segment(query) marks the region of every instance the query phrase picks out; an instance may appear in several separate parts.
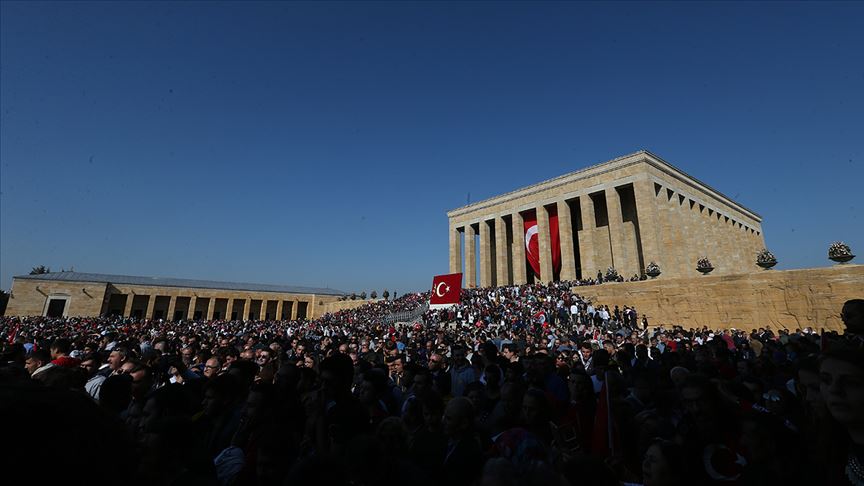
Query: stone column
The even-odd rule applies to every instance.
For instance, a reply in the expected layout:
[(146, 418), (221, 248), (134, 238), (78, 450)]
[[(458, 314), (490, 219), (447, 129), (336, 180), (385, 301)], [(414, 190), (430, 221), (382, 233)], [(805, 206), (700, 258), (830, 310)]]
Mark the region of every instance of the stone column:
[(743, 229), (744, 237), (743, 237), (746, 250), (745, 261), (747, 273), (757, 271), (756, 258), (759, 250), (755, 248), (754, 240), (749, 225)]
[(227, 301), (226, 308), (226, 315), (224, 316), (224, 320), (229, 321), (232, 319), (233, 307), (234, 301), (233, 297), (229, 297)]
[(614, 187), (608, 187), (602, 191), (606, 198), (606, 212), (609, 217), (609, 243), (612, 247), (612, 265), (625, 280), (628, 276), (627, 265), (629, 261), (627, 253), (624, 248), (624, 220), (621, 216), (621, 202)]
[(492, 252), (489, 228), (488, 223), (484, 220), (480, 220), (480, 287), (491, 287), (493, 279), (492, 276)]
[(756, 258), (759, 252), (761, 252), (762, 248), (759, 243), (759, 238), (756, 233), (756, 229), (752, 226), (749, 234), (751, 242), (751, 249), (752, 247), (751, 256), (751, 264), (755, 267), (751, 267), (753, 271), (757, 271), (761, 270), (761, 267), (756, 266)]
[(595, 212), (593, 202), (590, 195), (586, 194), (579, 197), (580, 211), (580, 215), (582, 223), (582, 230), (579, 232), (580, 262), (582, 270), (582, 278), (584, 279), (596, 277), (596, 271), (603, 270), (598, 267), (595, 259), (594, 244), (593, 238), (596, 225)]
[[(706, 216), (706, 229), (708, 236), (709, 242), (704, 252), (700, 256), (707, 256), (716, 268), (720, 261), (719, 254), (722, 246), (721, 243), (721, 232), (718, 218), (719, 214), (713, 207), (711, 210), (706, 209), (705, 218)], [(715, 270), (712, 274), (718, 274), (719, 270)]]
[(461, 248), (461, 233), (458, 228), (451, 226), (449, 233), (449, 269), (450, 273), (459, 273), (462, 265)]
[(276, 320), (282, 320), (283, 305), (283, 301), (281, 298), (277, 301), (275, 321)]
[(692, 209), (691, 214), (693, 216), (695, 223), (695, 230), (697, 238), (697, 246), (700, 255), (706, 253), (710, 244), (710, 239), (709, 232), (707, 228), (707, 220), (704, 213), (705, 209), (700, 209), (700, 204), (697, 202)]
[(747, 223), (743, 223), (740, 229), (740, 239), (742, 247), (742, 268), (747, 274), (756, 270), (755, 260), (756, 262), (756, 252), (753, 247), (753, 242), (749, 228)]
[(710, 250), (716, 255), (716, 260), (709, 255), (709, 258), (716, 268), (713, 274), (728, 274), (731, 264), (731, 258), (729, 258), (729, 248), (726, 215), (720, 214), (717, 223), (718, 239), (716, 247)]
[(169, 321), (173, 322), (174, 318), (174, 314), (176, 307), (176, 302), (177, 296), (173, 295), (170, 298), (168, 309), (167, 313), (166, 320)]
[(297, 319), (298, 310), (299, 304), (299, 300), (294, 300), (292, 304), (291, 317), (292, 321)]
[(192, 319), (194, 318), (194, 313), (197, 302), (197, 297), (193, 295), (192, 297), (191, 295), (189, 302), (189, 306), (187, 310), (187, 319), (191, 320)]
[(125, 304), (123, 314), (126, 317), (131, 317), (132, 307), (132, 306), (134, 299), (135, 294), (130, 292), (131, 293), (127, 294), (127, 298)]
[[(661, 226), (658, 211), (657, 202), (652, 181), (647, 179), (634, 181), (633, 186), (637, 213), (639, 224), (639, 235), (642, 247), (642, 251), (645, 265), (653, 261), (660, 266), (662, 272), (665, 268), (661, 256), (659, 230)], [(646, 269), (642, 268), (638, 270), (641, 275)]]
[(660, 266), (665, 278), (678, 278), (680, 261), (677, 256), (673, 247), (672, 232), (672, 222), (670, 218), (667, 200), (667, 188), (662, 186), (654, 198), (657, 205), (658, 220), (659, 222), (657, 230), (658, 234), (658, 251), (661, 252), (658, 257), (660, 261), (656, 261)]
[(245, 301), (242, 320), (245, 321), (250, 320), (251, 310), (251, 298), (247, 298)]
[(742, 250), (743, 250), (740, 239), (742, 231), (738, 222), (730, 221), (730, 238), (733, 261), (732, 273), (736, 274), (745, 273), (743, 266), (743, 259)]
[(730, 274), (740, 274), (740, 248), (737, 241), (737, 223), (730, 219), (727, 223), (727, 228), (729, 239), (729, 245), (730, 255), (732, 262), (730, 269)]
[(561, 265), (560, 280), (576, 280), (576, 268), (571, 211), (569, 204), (565, 201), (557, 201), (558, 225), (561, 254)]
[(509, 285), (508, 257), (507, 244), (507, 231), (505, 221), (501, 216), (495, 218), (495, 234), (496, 278), (495, 285), (500, 286), (504, 286)]
[(156, 299), (157, 295), (153, 294), (149, 296), (147, 308), (145, 312), (145, 319), (152, 319), (155, 309)]
[(215, 296), (211, 296), (208, 301), (208, 307), (207, 309), (206, 320), (210, 321), (213, 320), (214, 313), (215, 309), (215, 304), (216, 298)]
[(679, 207), (679, 194), (673, 191), (671, 199), (669, 196), (670, 188), (662, 187), (660, 196), (666, 218), (664, 226), (664, 231), (668, 231), (669, 239), (669, 243), (665, 246), (670, 253), (674, 255), (675, 259), (669, 269), (671, 276), (679, 278), (692, 275), (695, 271), (695, 261), (690, 261), (685, 244), (685, 240), (683, 236), (683, 223)]
[(540, 282), (550, 282), (554, 281), (551, 250), (551, 242), (548, 213), (543, 205), (536, 207), (536, 213), (538, 229), (538, 240), (540, 267)]
[(259, 312), (259, 320), (263, 321), (266, 319), (266, 315), (267, 305), (268, 301), (262, 297), (261, 302), (261, 306)]
[[(697, 276), (695, 266), (701, 252), (699, 248), (694, 229), (690, 218), (689, 197), (676, 194), (674, 201), (675, 202), (681, 229), (680, 233), (682, 249), (686, 263), (686, 270), (690, 276)], [(683, 202), (680, 201), (683, 196)]]
[(464, 245), (465, 253), (465, 269), (464, 273), (465, 283), (465, 288), (475, 288), (477, 280), (476, 275), (475, 239), (476, 232), (471, 224), (465, 226), (465, 241)]
[(511, 263), (513, 271), (513, 281), (514, 285), (519, 285), (527, 283), (526, 271), (524, 227), (524, 220), (518, 211), (513, 213), (511, 222), (513, 238), (512, 253), (512, 258)]
[(716, 246), (710, 250), (716, 256), (709, 258), (716, 268), (713, 274), (728, 274), (731, 262), (729, 258), (728, 241), (728, 235), (726, 229), (726, 216), (717, 212), (716, 228), (717, 234)]

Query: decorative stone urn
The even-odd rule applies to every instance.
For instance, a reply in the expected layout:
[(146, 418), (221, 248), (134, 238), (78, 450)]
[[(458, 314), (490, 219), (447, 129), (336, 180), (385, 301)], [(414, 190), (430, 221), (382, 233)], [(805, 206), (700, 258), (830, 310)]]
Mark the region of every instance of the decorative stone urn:
[(836, 256), (828, 257), (833, 261), (834, 261), (838, 263), (846, 263), (852, 260), (855, 256), (856, 255), (840, 255)]
[(776, 257), (767, 249), (763, 248), (757, 256), (756, 264), (766, 270), (771, 268), (777, 264)]
[(846, 263), (852, 260), (856, 256), (851, 252), (851, 248), (846, 244), (840, 241), (830, 244), (828, 251), (828, 258), (838, 263)]
[(697, 261), (697, 265), (696, 267), (697, 271), (698, 271), (704, 275), (706, 275), (711, 272), (714, 268), (710, 261), (709, 261), (707, 257), (702, 257)]

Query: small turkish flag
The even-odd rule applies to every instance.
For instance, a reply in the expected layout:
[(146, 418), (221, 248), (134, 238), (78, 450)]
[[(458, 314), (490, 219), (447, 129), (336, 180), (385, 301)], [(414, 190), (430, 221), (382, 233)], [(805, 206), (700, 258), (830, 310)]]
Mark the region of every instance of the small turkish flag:
[(436, 308), (449, 307), (459, 303), (461, 292), (462, 272), (453, 274), (434, 276), (433, 281), (432, 292), (430, 300), (430, 308)]

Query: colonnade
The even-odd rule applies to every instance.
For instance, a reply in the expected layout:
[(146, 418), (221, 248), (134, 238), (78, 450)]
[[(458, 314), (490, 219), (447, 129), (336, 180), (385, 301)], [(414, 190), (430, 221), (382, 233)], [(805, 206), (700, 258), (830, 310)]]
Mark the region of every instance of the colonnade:
[(258, 296), (239, 297), (220, 295), (166, 295), (154, 293), (147, 294), (135, 293), (116, 293), (107, 295), (103, 314), (120, 314), (122, 304), (122, 316), (127, 317), (140, 317), (150, 319), (201, 319), (212, 320), (216, 319), (261, 320), (293, 320), (311, 317), (312, 301), (295, 298), (288, 299), (280, 298), (275, 299)]
[[(556, 199), (545, 199), (536, 204), (507, 207), (504, 203), (486, 208), (486, 215), (471, 217), (479, 211), (466, 212), (464, 216), (451, 219), (449, 227), (449, 269), (451, 273), (463, 272), (466, 287), (483, 287), (592, 278), (613, 266), (625, 279), (644, 273), (645, 266), (652, 261), (659, 263), (666, 278), (698, 275), (695, 261), (706, 255), (716, 267), (715, 274), (744, 273), (758, 269), (755, 264), (756, 253), (764, 246), (764, 239), (757, 225), (742, 223), (729, 208), (689, 191), (685, 192), (666, 182), (646, 177), (621, 184), (610, 184), (564, 195)], [(539, 278), (525, 261), (524, 219), (536, 215), (540, 260)], [(561, 253), (561, 272), (553, 273), (550, 217), (556, 213)]]

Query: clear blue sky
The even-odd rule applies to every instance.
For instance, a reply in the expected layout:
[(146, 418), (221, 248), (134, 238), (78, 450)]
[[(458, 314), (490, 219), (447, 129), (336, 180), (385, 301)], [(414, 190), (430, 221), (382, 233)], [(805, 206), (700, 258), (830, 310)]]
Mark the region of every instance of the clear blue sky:
[(25, 3), (3, 2), (0, 47), (0, 289), (38, 264), (92, 272), (326, 286), (348, 291), (427, 290), (434, 274), (447, 272), (447, 210), (475, 201), (645, 148), (761, 214), (767, 242), (785, 268), (825, 266), (827, 245), (844, 239), (864, 261), (862, 190), (864, 172), (864, 3), (825, 3), (394, 3)]

